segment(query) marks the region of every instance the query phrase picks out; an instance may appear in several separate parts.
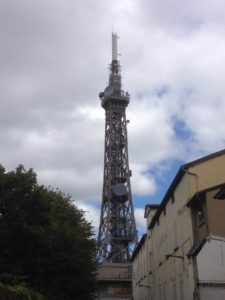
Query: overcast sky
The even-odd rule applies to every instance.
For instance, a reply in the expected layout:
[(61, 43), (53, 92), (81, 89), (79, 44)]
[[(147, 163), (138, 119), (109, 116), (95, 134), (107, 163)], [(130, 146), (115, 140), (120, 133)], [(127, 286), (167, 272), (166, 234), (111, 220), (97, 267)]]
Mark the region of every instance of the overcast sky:
[(87, 216), (98, 227), (103, 174), (104, 130), (104, 111), (101, 107), (98, 95), (108, 85), (108, 66), (111, 61), (111, 29), (119, 35), (118, 47), (121, 57), (123, 88), (131, 93), (131, 101), (127, 109), (130, 165), (133, 175), (131, 182), (135, 207), (136, 220), (140, 231), (144, 225), (143, 212), (144, 205), (148, 203), (159, 203), (181, 164), (225, 148), (225, 0), (199, 0), (195, 1), (177, 0), (35, 0), (0, 0), (0, 146), (0, 163), (8, 170), (14, 169), (18, 164), (23, 164), (27, 169), (33, 167), (37, 173), (39, 183), (60, 188), (63, 192), (71, 194), (73, 198), (84, 210), (88, 211)]

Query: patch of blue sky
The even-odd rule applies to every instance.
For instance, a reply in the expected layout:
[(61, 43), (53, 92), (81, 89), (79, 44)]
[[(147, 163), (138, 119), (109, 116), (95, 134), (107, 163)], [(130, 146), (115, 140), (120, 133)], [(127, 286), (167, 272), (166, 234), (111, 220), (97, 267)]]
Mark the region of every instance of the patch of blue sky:
[(191, 131), (187, 129), (185, 122), (182, 120), (176, 120), (178, 119), (174, 120), (173, 127), (174, 130), (177, 138), (178, 140), (182, 140), (186, 141), (192, 139), (192, 133)]
[[(134, 207), (139, 208), (143, 208), (147, 204), (160, 204), (165, 194), (173, 180), (180, 167), (184, 162), (180, 160), (171, 160), (169, 166), (167, 166), (162, 170), (161, 171), (157, 170), (157, 166), (156, 166), (149, 171), (154, 178), (156, 183), (157, 188), (153, 195), (145, 196), (140, 196), (133, 194), (133, 199)], [(161, 168), (162, 169), (161, 165), (159, 168)]]
[(135, 99), (135, 102), (137, 100), (141, 100), (149, 96), (150, 92), (149, 90), (144, 90), (146, 91), (141, 90), (143, 91), (138, 91), (135, 95), (135, 97), (131, 97)]
[(162, 85), (154, 89), (154, 96), (155, 94), (158, 98), (162, 98), (166, 95), (171, 91), (171, 88), (167, 85)]
[(141, 100), (147, 97), (152, 96), (157, 96), (158, 98), (162, 98), (171, 91), (171, 89), (168, 84), (163, 84), (153, 89), (138, 91), (135, 96), (135, 100), (137, 99)]
[(162, 173), (157, 175), (157, 173), (156, 172), (155, 179), (157, 187), (155, 194), (153, 196), (156, 201), (151, 203), (156, 203), (156, 204), (161, 202), (164, 196), (172, 182), (180, 167), (183, 163), (181, 160), (172, 160), (171, 159), (169, 168), (165, 168)]

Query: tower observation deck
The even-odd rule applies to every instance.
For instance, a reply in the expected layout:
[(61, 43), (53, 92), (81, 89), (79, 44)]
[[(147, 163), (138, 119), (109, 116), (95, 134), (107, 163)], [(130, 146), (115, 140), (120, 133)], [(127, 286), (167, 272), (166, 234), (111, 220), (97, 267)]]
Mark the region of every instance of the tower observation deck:
[(109, 83), (105, 90), (99, 94), (101, 105), (105, 111), (105, 140), (104, 167), (102, 201), (100, 223), (98, 237), (98, 263), (124, 263), (129, 262), (133, 249), (137, 242), (137, 234), (132, 201), (130, 178), (132, 173), (129, 168), (128, 151), (127, 131), (126, 108), (128, 106), (130, 99), (128, 92), (124, 92), (121, 87), (121, 68), (118, 60), (117, 45), (117, 35), (112, 33), (112, 61), (110, 65)]

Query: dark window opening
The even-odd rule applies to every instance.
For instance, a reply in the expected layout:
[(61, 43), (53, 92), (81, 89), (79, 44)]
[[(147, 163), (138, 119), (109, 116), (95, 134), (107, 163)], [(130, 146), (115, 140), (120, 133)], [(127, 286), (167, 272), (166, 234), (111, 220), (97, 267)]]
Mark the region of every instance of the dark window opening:
[(204, 221), (204, 214), (203, 209), (201, 206), (199, 209), (198, 207), (197, 213), (198, 217), (198, 221), (200, 222)]
[(225, 200), (225, 188), (224, 188), (222, 189), (221, 189), (215, 194), (214, 199), (223, 200)]

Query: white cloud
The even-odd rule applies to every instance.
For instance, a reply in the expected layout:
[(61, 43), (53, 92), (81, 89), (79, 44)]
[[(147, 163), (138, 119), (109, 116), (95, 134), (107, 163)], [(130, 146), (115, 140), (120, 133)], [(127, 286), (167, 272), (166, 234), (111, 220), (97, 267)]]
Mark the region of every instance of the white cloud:
[(115, 0), (99, 1), (71, 1), (67, 2), (47, 0), (23, 1), (3, 1), (0, 5), (1, 66), (0, 75), (1, 86), (0, 121), (1, 164), (10, 170), (22, 162), (26, 168), (33, 167), (38, 174), (39, 181), (47, 185), (57, 186), (66, 193), (70, 193), (75, 200), (79, 199), (90, 206), (90, 211), (95, 211), (95, 202), (100, 202), (102, 189), (104, 142), (104, 111), (101, 107), (98, 95), (108, 84), (108, 64), (111, 58), (111, 37), (112, 23), (120, 38), (118, 43), (121, 56), (123, 87), (131, 93), (131, 102), (127, 110), (127, 115), (131, 122), (128, 126), (129, 156), (132, 173), (132, 192), (138, 195), (153, 195), (158, 188), (152, 169), (164, 170), (171, 160), (176, 159), (187, 161), (225, 147), (225, 126), (223, 121), (225, 115), (224, 86), (225, 70), (225, 19), (224, 2), (220, 0), (201, 0), (193, 5), (187, 1), (140, 1), (136, 0), (126, 1)]
[(151, 164), (160, 162), (163, 158), (175, 155), (174, 149), (177, 144), (175, 133), (173, 129), (173, 125), (172, 116), (168, 112), (167, 108), (168, 104), (167, 103), (170, 99), (166, 97), (162, 99), (156, 98), (155, 96), (147, 95), (144, 99), (138, 100), (134, 103), (132, 103), (132, 111), (128, 111), (131, 118), (131, 122), (129, 125), (129, 138), (131, 143), (130, 148), (130, 159), (136, 163), (145, 163)]
[(142, 164), (131, 164), (132, 174), (131, 182), (132, 188), (132, 192), (137, 195), (153, 195), (156, 190), (156, 186), (155, 179), (151, 176), (153, 175), (149, 174), (145, 164), (141, 165)]
[(94, 229), (94, 231), (96, 235), (98, 234), (98, 230), (100, 218), (100, 209), (99, 209), (95, 206), (89, 203), (82, 201), (76, 201), (76, 205), (77, 205), (79, 209), (81, 209), (85, 212), (85, 216), (88, 221), (91, 222), (92, 225)]
[(140, 208), (136, 208), (134, 211), (134, 212), (136, 223), (137, 228), (140, 236), (141, 235), (144, 233), (146, 233), (147, 226), (146, 224), (146, 220), (144, 218), (144, 209)]

